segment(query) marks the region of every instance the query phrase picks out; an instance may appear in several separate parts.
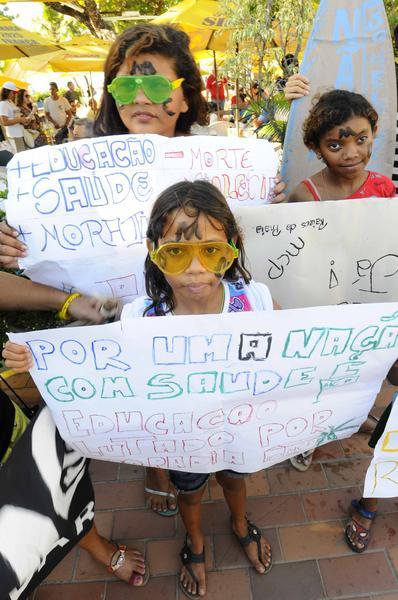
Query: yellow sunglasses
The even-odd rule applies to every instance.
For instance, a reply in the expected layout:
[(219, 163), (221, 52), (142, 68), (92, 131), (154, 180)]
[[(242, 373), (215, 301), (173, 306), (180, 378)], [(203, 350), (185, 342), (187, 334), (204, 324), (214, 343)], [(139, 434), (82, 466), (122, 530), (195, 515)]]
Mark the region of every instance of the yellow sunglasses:
[(239, 255), (239, 251), (232, 240), (229, 243), (220, 241), (208, 242), (169, 242), (149, 252), (150, 259), (164, 274), (176, 275), (185, 271), (190, 265), (194, 257), (197, 256), (202, 266), (207, 270), (216, 274), (224, 274), (230, 267), (234, 261)]

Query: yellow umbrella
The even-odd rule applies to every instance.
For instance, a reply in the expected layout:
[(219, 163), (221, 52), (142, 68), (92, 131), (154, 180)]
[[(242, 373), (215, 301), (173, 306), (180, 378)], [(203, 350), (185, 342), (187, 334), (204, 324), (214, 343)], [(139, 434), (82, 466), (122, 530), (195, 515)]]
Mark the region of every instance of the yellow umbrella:
[(18, 61), (21, 68), (28, 71), (84, 72), (95, 71), (93, 72), (103, 71), (103, 66), (109, 50), (110, 43), (103, 40), (98, 40), (89, 36), (82, 36), (71, 41), (63, 44), (64, 49), (54, 52), (31, 58), (23, 58)]
[(231, 30), (226, 28), (224, 24), (225, 19), (220, 13), (219, 3), (214, 0), (184, 0), (178, 4), (154, 19), (150, 22), (157, 24), (173, 24), (177, 25), (189, 35), (191, 41), (190, 46), (192, 52), (204, 50), (225, 51), (228, 44)]
[(36, 33), (32, 33), (19, 27), (9, 19), (0, 15), (0, 60), (4, 60), (23, 57), (29, 57), (58, 50), (62, 47), (49, 40), (43, 38)]
[(1, 74), (0, 77), (0, 89), (4, 83), (10, 81), (14, 83), (20, 89), (28, 89), (29, 85), (28, 82), (23, 81), (15, 78), (13, 77), (9, 77), (5, 75)]

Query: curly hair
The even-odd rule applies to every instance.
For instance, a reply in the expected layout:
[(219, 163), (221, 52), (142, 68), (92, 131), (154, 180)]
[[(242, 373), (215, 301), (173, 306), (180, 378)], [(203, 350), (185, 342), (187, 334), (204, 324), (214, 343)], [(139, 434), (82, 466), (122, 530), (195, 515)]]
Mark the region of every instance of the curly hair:
[(206, 108), (204, 99), (202, 95), (203, 84), (199, 70), (189, 48), (189, 38), (187, 34), (173, 26), (147, 24), (131, 27), (120, 34), (111, 47), (104, 68), (104, 89), (100, 109), (95, 121), (94, 130), (96, 135), (111, 135), (129, 133), (121, 119), (112, 95), (108, 92), (107, 87), (116, 76), (125, 59), (146, 52), (160, 55), (172, 59), (175, 67), (177, 78), (184, 78), (182, 85), (183, 92), (188, 105), (188, 111), (179, 115), (176, 125), (176, 131), (181, 134), (188, 133), (193, 123), (205, 124)]
[(378, 119), (378, 114), (366, 98), (359, 94), (345, 90), (333, 90), (314, 98), (314, 103), (307, 118), (303, 124), (303, 139), (304, 143), (308, 148), (319, 147), (320, 142), (325, 133), (337, 126), (341, 125), (353, 117), (362, 117), (368, 120), (371, 126), (373, 132), (376, 127)]
[[(163, 234), (168, 215), (175, 210), (183, 210), (190, 218), (196, 218), (203, 213), (209, 221), (216, 220), (221, 224), (228, 240), (236, 238), (235, 245), (239, 251), (239, 255), (224, 275), (226, 279), (234, 281), (241, 277), (247, 284), (251, 279), (251, 275), (245, 265), (245, 253), (241, 233), (234, 216), (222, 193), (213, 185), (206, 181), (199, 180), (192, 182), (185, 181), (177, 183), (169, 187), (161, 193), (153, 205), (147, 229), (147, 238), (156, 245)], [(152, 303), (145, 312), (153, 308), (158, 315), (163, 315), (162, 303), (166, 304), (168, 311), (172, 312), (174, 308), (173, 292), (163, 273), (151, 260), (148, 253), (145, 262), (145, 280), (147, 296), (152, 299)]]

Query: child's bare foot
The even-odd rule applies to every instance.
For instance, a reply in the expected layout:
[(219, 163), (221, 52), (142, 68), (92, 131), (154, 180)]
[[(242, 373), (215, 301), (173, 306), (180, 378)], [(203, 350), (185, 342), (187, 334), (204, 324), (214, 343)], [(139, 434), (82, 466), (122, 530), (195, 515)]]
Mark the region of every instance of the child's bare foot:
[(259, 574), (265, 574), (269, 572), (272, 566), (272, 551), (269, 542), (262, 535), (258, 527), (246, 519), (245, 521), (239, 522), (232, 521), (232, 529), (240, 544), (243, 548), (250, 562)]
[(147, 505), (155, 512), (163, 516), (172, 516), (178, 513), (178, 509), (176, 500), (175, 489), (169, 478), (168, 471), (163, 469), (153, 468), (148, 467), (145, 471), (145, 489), (147, 500)]
[(190, 598), (203, 597), (206, 593), (205, 555), (204, 544), (204, 540), (203, 539), (195, 544), (188, 545), (188, 538), (186, 538), (185, 542), (180, 554), (181, 559), (183, 564), (180, 575), (180, 588), (185, 595)]

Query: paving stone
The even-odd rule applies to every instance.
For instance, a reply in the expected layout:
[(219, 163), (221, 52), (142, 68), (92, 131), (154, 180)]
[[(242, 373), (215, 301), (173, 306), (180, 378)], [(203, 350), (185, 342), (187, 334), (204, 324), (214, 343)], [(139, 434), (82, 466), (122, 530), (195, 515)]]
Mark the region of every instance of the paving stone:
[[(215, 565), (217, 569), (236, 567), (248, 567), (249, 563), (248, 559), (244, 551), (234, 536), (230, 534), (228, 535), (214, 535), (214, 543)], [(271, 546), (273, 555), (273, 562), (279, 562), (282, 558), (277, 531), (274, 529), (267, 529), (262, 531), (264, 535), (268, 540)]]
[(105, 600), (105, 583), (78, 583), (74, 584), (44, 585), (39, 587), (35, 593), (34, 600), (71, 600), (72, 598), (78, 600)]
[(263, 528), (267, 527), (301, 523), (306, 521), (302, 505), (301, 497), (297, 495), (276, 496), (261, 498), (252, 498), (247, 501), (248, 508), (247, 512), (249, 519), (255, 523), (258, 527)]
[(78, 551), (76, 547), (70, 551), (62, 561), (56, 566), (46, 579), (45, 582), (49, 583), (57, 581), (65, 581), (72, 580), (74, 570), (75, 562), (77, 558)]
[(395, 546), (391, 546), (388, 550), (388, 554), (395, 570), (396, 574), (398, 574), (398, 545), (393, 545)]
[[(225, 598), (229, 600), (249, 600), (251, 596), (250, 588), (249, 569), (229, 569), (227, 570), (207, 573), (207, 592), (205, 598), (207, 600), (219, 600)], [(186, 600), (186, 596), (179, 590), (179, 600)]]
[(319, 560), (319, 566), (327, 594), (331, 597), (337, 597), (363, 593), (363, 594), (375, 592), (381, 593), (387, 591), (398, 591), (398, 584), (394, 576), (383, 552), (365, 553), (358, 555), (326, 559)]
[[(179, 573), (181, 568), (181, 560), (179, 555), (184, 543), (184, 537), (171, 540), (152, 540), (147, 543), (147, 559), (150, 566), (151, 575), (155, 576), (159, 575)], [(214, 563), (212, 541), (211, 537), (205, 537), (205, 548), (206, 570), (212, 570)]]
[(174, 600), (176, 597), (176, 577), (151, 577), (147, 584), (143, 588), (129, 586), (122, 583), (112, 583), (108, 584), (107, 589), (106, 600)]
[(398, 520), (396, 515), (388, 515), (378, 514), (378, 515), (371, 528), (371, 537), (369, 545), (369, 549), (384, 548), (382, 547), (388, 548), (393, 547), (398, 545)]
[(353, 457), (362, 455), (369, 456), (373, 456), (373, 449), (369, 447), (368, 443), (369, 439), (369, 434), (363, 434), (359, 433), (354, 435), (347, 439), (341, 440), (341, 445), (345, 456), (349, 457)]
[(98, 483), (94, 485), (95, 492), (96, 506), (97, 510), (103, 509), (130, 508), (145, 508), (145, 500), (142, 482), (138, 481), (127, 481), (125, 482), (118, 482)]
[(93, 482), (103, 481), (107, 481), (116, 480), (118, 475), (119, 469), (119, 464), (114, 462), (106, 461), (92, 460), (90, 464), (89, 470), (91, 478)]
[(323, 467), (330, 487), (340, 487), (358, 485), (362, 485), (371, 459), (369, 458), (363, 459), (357, 459), (333, 462), (334, 463), (324, 463)]
[[(201, 518), (203, 531), (205, 535), (210, 535), (222, 533), (230, 533), (230, 513), (224, 500), (219, 502), (211, 502), (202, 504)], [(177, 525), (178, 534), (185, 533), (185, 529), (183, 524), (181, 518), (178, 518)]]
[(348, 549), (344, 539), (344, 529), (341, 521), (329, 521), (296, 526), (284, 527), (279, 529), (279, 534), (282, 551), (285, 560), (291, 561), (339, 555), (346, 554)]
[(144, 468), (140, 466), (136, 465), (126, 464), (120, 464), (119, 476), (119, 480), (134, 480), (139, 479), (143, 480), (144, 476)]
[(372, 597), (368, 600), (398, 600), (398, 592), (394, 592), (396, 593), (377, 595), (372, 595)]
[(253, 600), (320, 600), (326, 597), (324, 593), (321, 580), (317, 566), (316, 561), (302, 561), (304, 562), (289, 563), (274, 565), (272, 569), (267, 575), (263, 576), (256, 574), (252, 569), (250, 574)]
[(148, 509), (143, 510), (115, 511), (114, 522), (113, 535), (115, 539), (140, 539), (157, 537), (162, 538), (173, 536), (176, 530), (176, 521), (177, 517), (166, 517), (158, 516)]
[(313, 457), (313, 462), (319, 462), (327, 460), (337, 459), (343, 457), (344, 453), (339, 440), (330, 442), (319, 447), (316, 450)]
[[(263, 496), (269, 494), (270, 490), (265, 471), (260, 471), (250, 475), (245, 478), (246, 483), (247, 495), (249, 497)], [(224, 499), (222, 488), (217, 483), (215, 478), (210, 478), (209, 482), (210, 498), (213, 500), (217, 500)]]
[(324, 490), (317, 492), (306, 493), (302, 495), (303, 505), (305, 513), (309, 521), (315, 521), (342, 518), (346, 518), (349, 514), (352, 499), (362, 496), (358, 488), (344, 488), (342, 489)]
[(113, 522), (114, 516), (114, 511), (95, 511), (95, 523), (99, 534), (109, 539), (112, 537)]
[(291, 466), (272, 469), (267, 472), (271, 493), (276, 494), (295, 492), (302, 490), (319, 489), (329, 487), (321, 465), (315, 463), (305, 472), (299, 472)]

